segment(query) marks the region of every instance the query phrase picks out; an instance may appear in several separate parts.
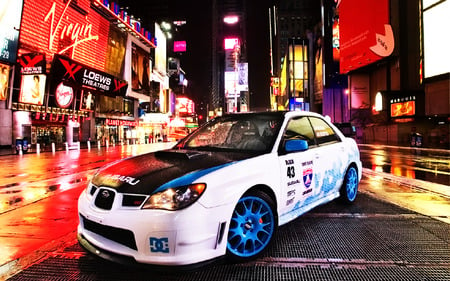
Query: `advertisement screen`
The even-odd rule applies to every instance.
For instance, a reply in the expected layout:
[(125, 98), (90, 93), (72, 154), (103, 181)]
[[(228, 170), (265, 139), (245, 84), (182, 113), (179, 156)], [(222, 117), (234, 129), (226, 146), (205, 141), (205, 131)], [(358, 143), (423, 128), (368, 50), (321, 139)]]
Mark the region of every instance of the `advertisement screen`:
[(10, 67), (7, 65), (1, 64), (0, 62), (0, 100), (6, 100), (8, 96), (9, 78)]
[(248, 63), (238, 63), (238, 77), (237, 90), (238, 92), (243, 91), (248, 91)]
[(407, 102), (393, 103), (391, 105), (391, 117), (410, 116), (416, 115), (415, 114), (415, 101), (405, 101)]
[(450, 45), (450, 36), (444, 32), (442, 32), (442, 29), (450, 26), (450, 1), (433, 1), (427, 6), (424, 0), (423, 24), (424, 28), (423, 37), (424, 35), (424, 77), (427, 78), (450, 72), (450, 54), (447, 47)]
[(0, 3), (0, 62), (2, 61), (10, 63), (15, 63), (17, 53), (22, 10), (23, 5), (23, 1), (13, 0), (1, 0)]
[(133, 43), (132, 46), (132, 82), (131, 86), (133, 91), (149, 95), (150, 83), (149, 85), (150, 62), (150, 54), (139, 47)]
[(191, 115), (195, 113), (195, 109), (194, 102), (188, 98), (180, 97), (181, 98), (176, 98), (176, 109), (180, 115), (180, 116)]
[(80, 110), (89, 111), (93, 111), (95, 107), (95, 96), (89, 91), (83, 90), (85, 91), (82, 91), (80, 107)]
[(37, 105), (43, 105), (45, 87), (46, 75), (22, 75), (21, 89), (19, 99), (19, 103), (25, 103)]
[(186, 52), (186, 41), (174, 41), (174, 52)]
[(375, 62), (390, 55), (394, 48), (394, 38), (389, 18), (389, 0), (367, 0), (363, 1), (357, 0), (340, 1), (339, 10), (339, 28), (340, 50), (340, 73), (343, 74)]

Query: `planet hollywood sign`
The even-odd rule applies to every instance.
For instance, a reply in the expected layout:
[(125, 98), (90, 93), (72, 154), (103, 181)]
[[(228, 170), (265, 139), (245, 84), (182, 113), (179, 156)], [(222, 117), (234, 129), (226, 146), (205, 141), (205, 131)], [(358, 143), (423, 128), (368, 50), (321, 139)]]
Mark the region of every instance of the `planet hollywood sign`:
[(131, 126), (135, 127), (139, 125), (139, 122), (135, 121), (122, 120), (114, 119), (106, 119), (105, 124), (109, 126)]

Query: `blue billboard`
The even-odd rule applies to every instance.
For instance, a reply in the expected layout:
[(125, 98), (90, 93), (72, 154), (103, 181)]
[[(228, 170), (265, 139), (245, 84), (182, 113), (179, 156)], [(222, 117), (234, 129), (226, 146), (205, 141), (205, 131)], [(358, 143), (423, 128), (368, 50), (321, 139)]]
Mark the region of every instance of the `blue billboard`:
[(0, 3), (0, 62), (14, 63), (16, 62), (19, 39), (19, 34), (22, 12), (23, 5), (23, 1), (13, 0), (1, 0)]

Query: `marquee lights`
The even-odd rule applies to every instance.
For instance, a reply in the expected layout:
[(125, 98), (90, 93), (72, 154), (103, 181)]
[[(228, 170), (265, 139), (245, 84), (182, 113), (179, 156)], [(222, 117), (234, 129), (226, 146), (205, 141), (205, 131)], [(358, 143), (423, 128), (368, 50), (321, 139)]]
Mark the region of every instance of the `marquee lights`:
[(156, 49), (157, 44), (157, 40), (150, 32), (146, 30), (141, 26), (140, 22), (132, 19), (131, 15), (129, 15), (123, 10), (121, 10), (118, 4), (114, 2), (110, 2), (109, 0), (95, 0), (95, 3), (104, 7), (109, 13), (113, 15), (123, 24), (129, 28), (135, 31), (138, 36), (145, 40), (149, 44)]

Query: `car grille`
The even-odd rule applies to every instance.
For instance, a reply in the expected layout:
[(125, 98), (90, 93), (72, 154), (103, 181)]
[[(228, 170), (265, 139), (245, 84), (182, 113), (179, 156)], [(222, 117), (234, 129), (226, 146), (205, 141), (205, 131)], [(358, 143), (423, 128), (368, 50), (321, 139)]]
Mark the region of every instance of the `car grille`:
[(114, 200), (115, 196), (115, 192), (114, 191), (102, 188), (98, 191), (95, 201), (95, 206), (102, 209), (107, 210), (111, 210)]
[(127, 207), (138, 207), (146, 200), (147, 196), (141, 195), (128, 195), (124, 194), (122, 201), (122, 206)]
[(103, 225), (92, 221), (88, 219), (81, 215), (80, 215), (82, 219), (84, 228), (87, 230), (92, 232), (123, 245), (128, 247), (134, 250), (137, 250), (137, 247), (134, 235), (132, 231), (124, 229)]

